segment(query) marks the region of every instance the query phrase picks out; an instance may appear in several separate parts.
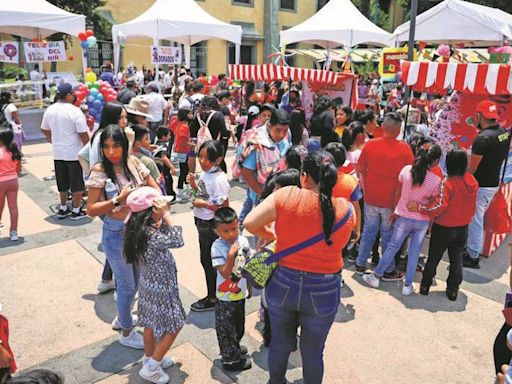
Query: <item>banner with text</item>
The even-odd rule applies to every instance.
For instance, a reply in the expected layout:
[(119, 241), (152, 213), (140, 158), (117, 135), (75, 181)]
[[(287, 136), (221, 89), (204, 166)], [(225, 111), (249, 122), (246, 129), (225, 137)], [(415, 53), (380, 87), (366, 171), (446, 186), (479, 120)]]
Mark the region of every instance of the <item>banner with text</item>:
[(156, 46), (152, 46), (151, 56), (152, 64), (178, 65), (182, 63), (182, 53), (180, 47)]
[(63, 41), (54, 41), (50, 42), (24, 42), (25, 57), (27, 63), (44, 62), (49, 62), (66, 61), (66, 53), (65, 46)]
[(330, 96), (333, 101), (338, 105), (344, 104), (351, 105), (353, 78), (348, 76), (346, 79), (340, 80), (334, 85), (315, 83), (308, 81), (302, 81), (302, 95), (301, 102), (305, 112), (306, 119), (310, 119), (313, 114), (314, 107), (316, 104), (318, 98), (324, 94)]
[(0, 62), (10, 63), (15, 64), (19, 64), (19, 47), (18, 42), (12, 41), (0, 41)]

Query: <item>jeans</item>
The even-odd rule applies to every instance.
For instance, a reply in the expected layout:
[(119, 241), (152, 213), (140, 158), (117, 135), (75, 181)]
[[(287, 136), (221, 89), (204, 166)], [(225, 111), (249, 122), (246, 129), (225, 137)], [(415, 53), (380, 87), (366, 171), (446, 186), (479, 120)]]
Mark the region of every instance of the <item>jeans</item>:
[(105, 262), (102, 274), (102, 280), (105, 281), (109, 281), (113, 279), (113, 276), (112, 269), (108, 260), (105, 260)]
[(411, 237), (408, 249), (408, 259), (405, 280), (405, 285), (412, 284), (415, 274), (422, 244), (429, 226), (429, 221), (425, 221), (400, 217), (395, 222), (393, 228), (393, 232), (381, 259), (374, 272), (378, 276), (382, 276), (391, 263), (394, 265), (394, 258), (396, 254), (400, 249), (405, 239), (409, 236)]
[(121, 220), (116, 220), (106, 216), (103, 224), (102, 247), (108, 261), (114, 273), (116, 280), (117, 299), (116, 304), (120, 323), (122, 330), (130, 330), (133, 326), (131, 312), (133, 301), (137, 290), (139, 277), (139, 268), (134, 264), (126, 264), (123, 253), (124, 247), (124, 222)]
[(468, 232), (468, 226), (450, 227), (445, 227), (438, 224), (434, 223), (432, 227), (429, 249), (428, 259), (424, 269), (421, 284), (430, 287), (435, 276), (437, 267), (444, 253), (447, 249), (450, 263), (449, 272), (449, 276), (447, 280), (447, 288), (451, 291), (457, 291), (462, 281), (463, 273), (463, 253), (467, 238)]
[(208, 298), (212, 299), (216, 298), (216, 272), (212, 266), (211, 253), (211, 248), (214, 242), (218, 237), (216, 233), (213, 231), (214, 225), (214, 220), (203, 220), (195, 217), (195, 222), (198, 232), (200, 251), (200, 259), (205, 275), (207, 286)]
[(483, 227), (484, 221), (484, 216), (486, 211), (498, 190), (500, 187), (479, 187), (477, 195), (476, 210), (472, 220), (469, 225), (468, 229), (467, 252), (470, 257), (474, 259), (478, 258), (482, 248), (484, 233)]
[[(391, 225), (388, 220), (388, 218), (394, 211), (390, 208), (382, 208), (366, 203), (364, 204), (364, 226), (359, 248), (359, 253), (356, 260), (356, 266), (364, 267), (371, 252), (380, 229), (382, 250), (385, 253), (391, 233)], [(393, 261), (385, 272), (392, 272), (395, 266)]]
[(242, 231), (243, 228), (243, 223), (246, 217), (251, 211), (254, 205), (252, 199), (251, 200), (249, 189), (247, 189), (247, 193), (246, 198), (243, 204), (239, 217), (239, 226)]
[(303, 367), (304, 384), (321, 384), (324, 372), (323, 353), (326, 339), (336, 315), (340, 299), (340, 274), (325, 275), (298, 271), (278, 266), (265, 290), (272, 331), (272, 337), (268, 355), (268, 364), (271, 384), (284, 383), (290, 352), (296, 348), (297, 327), (301, 326), (300, 345)]

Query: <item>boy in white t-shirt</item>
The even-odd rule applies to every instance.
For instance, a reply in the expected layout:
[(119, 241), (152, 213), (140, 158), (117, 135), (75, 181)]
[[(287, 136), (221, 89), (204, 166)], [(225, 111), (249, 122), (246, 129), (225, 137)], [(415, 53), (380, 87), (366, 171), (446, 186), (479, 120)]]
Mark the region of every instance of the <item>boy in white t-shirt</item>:
[(215, 230), (219, 237), (212, 245), (211, 253), (212, 265), (217, 271), (216, 295), (218, 300), (215, 306), (215, 326), (224, 369), (231, 371), (239, 371), (251, 368), (251, 359), (247, 355), (247, 348), (240, 345), (245, 329), (245, 300), (249, 295), (246, 279), (242, 277), (241, 271), (251, 250), (248, 240), (243, 236), (239, 235), (238, 219), (235, 211), (229, 207), (223, 207), (215, 212), (214, 221)]

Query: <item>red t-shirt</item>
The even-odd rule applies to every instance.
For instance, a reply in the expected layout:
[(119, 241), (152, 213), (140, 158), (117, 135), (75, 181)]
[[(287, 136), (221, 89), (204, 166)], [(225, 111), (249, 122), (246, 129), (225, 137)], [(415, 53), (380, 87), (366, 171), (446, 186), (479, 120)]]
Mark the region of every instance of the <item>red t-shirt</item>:
[[(323, 221), (321, 211), (319, 195), (313, 191), (292, 186), (279, 188), (274, 194), (277, 217), (275, 224), (275, 229), (277, 237), (276, 252), (292, 247), (303, 241), (324, 232), (322, 226)], [(332, 245), (328, 246), (324, 240), (283, 258), (279, 261), (279, 265), (293, 269), (308, 272), (328, 274), (340, 271), (343, 266), (343, 262), (340, 256), (341, 251), (348, 242), (355, 225), (355, 216), (354, 211), (351, 217), (339, 230), (331, 234)], [(332, 198), (335, 215), (335, 223), (343, 218), (349, 208), (350, 204), (345, 198)]]
[(444, 175), (442, 170), (440, 166), (438, 164), (430, 169), (430, 171), (442, 179), (444, 179)]
[(3, 348), (4, 348), (11, 354), (12, 358), (10, 366), (10, 373), (12, 374), (16, 372), (17, 367), (14, 360), (14, 355), (9, 345), (9, 331), (8, 320), (4, 316), (0, 315), (0, 339), (2, 342), (1, 344)]
[(364, 201), (369, 204), (384, 208), (394, 208), (394, 200), (395, 192), (398, 187), (398, 177), (403, 167), (413, 163), (414, 157), (409, 145), (404, 142), (391, 138), (386, 138), (382, 137), (368, 141), (362, 150), (358, 163), (359, 169), (363, 178)]
[(188, 144), (190, 140), (190, 133), (189, 126), (186, 122), (180, 121), (174, 117), (170, 123), (170, 128), (174, 134), (175, 138), (174, 145), (174, 152), (184, 154), (182, 153), (187, 153), (191, 150)]
[(382, 127), (376, 127), (373, 132), (372, 134), (373, 138), (379, 138), (383, 136), (384, 131)]

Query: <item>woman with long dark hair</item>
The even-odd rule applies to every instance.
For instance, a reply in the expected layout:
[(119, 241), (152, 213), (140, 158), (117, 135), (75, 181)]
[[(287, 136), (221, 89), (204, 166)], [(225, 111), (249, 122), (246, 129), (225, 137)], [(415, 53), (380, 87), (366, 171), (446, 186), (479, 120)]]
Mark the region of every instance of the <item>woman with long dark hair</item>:
[[(303, 376), (306, 383), (322, 383), (323, 373), (323, 351), (328, 334), (336, 314), (340, 297), (340, 271), (343, 265), (341, 251), (348, 242), (356, 221), (350, 204), (346, 199), (332, 199), (332, 190), (337, 180), (337, 170), (331, 155), (321, 150), (305, 157), (302, 166), (300, 179), (302, 188), (291, 186), (281, 188), (269, 196), (248, 215), (244, 223), (245, 229), (266, 241), (277, 240), (275, 252), (280, 252), (314, 237), (318, 240), (279, 260), (278, 266), (265, 290), (272, 331), (272, 337), (268, 358), (270, 383), (282, 383), (287, 381), (285, 377), (290, 353), (296, 347), (296, 332), (299, 325), (301, 329), (300, 349), (303, 357)], [(275, 222), (275, 233), (271, 230), (269, 224)]]
[(303, 111), (299, 110), (293, 110), (290, 115), (290, 122), (289, 129), (290, 127), (292, 145), (302, 145), (306, 147), (308, 143), (308, 138), (309, 136), (305, 127), (305, 115)]
[(336, 127), (335, 131), (341, 139), (343, 135), (343, 133), (346, 128), (351, 122), (352, 115), (353, 111), (352, 110), (349, 106), (345, 105), (340, 105), (336, 107)]
[(89, 191), (87, 206), (87, 213), (92, 217), (104, 215), (102, 243), (103, 250), (116, 278), (117, 299), (116, 303), (118, 315), (112, 323), (113, 329), (121, 329), (120, 344), (138, 349), (143, 349), (143, 343), (141, 335), (135, 332), (131, 312), (134, 297), (137, 289), (138, 277), (138, 266), (127, 264), (123, 256), (124, 228), (124, 221), (128, 215), (129, 209), (126, 203), (129, 194), (138, 186), (147, 185), (159, 191), (159, 187), (149, 174), (149, 170), (135, 157), (129, 156), (128, 151), (129, 144), (126, 136), (122, 129), (116, 125), (110, 125), (103, 129), (99, 137), (99, 142), (102, 152), (102, 161), (93, 166), (87, 184)]
[(363, 275), (363, 282), (374, 288), (378, 288), (381, 278), (406, 239), (410, 236), (411, 238), (408, 249), (408, 260), (406, 270), (405, 280), (402, 291), (403, 296), (408, 296), (414, 292), (413, 281), (418, 263), (420, 250), (431, 220), (429, 215), (424, 212), (412, 212), (408, 210), (407, 205), (412, 202), (424, 205), (428, 203), (431, 197), (437, 195), (442, 179), (430, 170), (438, 163), (441, 153), (441, 148), (436, 144), (426, 144), (418, 148), (414, 163), (403, 168), (399, 175), (399, 186), (395, 194), (396, 208), (389, 218), (390, 222), (394, 222), (393, 232), (381, 259), (372, 274)]
[(323, 136), (327, 135), (335, 129), (335, 123), (332, 98), (328, 95), (321, 95), (316, 102), (314, 112), (311, 118), (311, 135), (308, 141), (308, 152), (313, 153), (317, 151), (321, 148), (321, 140)]
[(21, 160), (22, 156), (16, 144), (13, 142), (14, 138), (13, 131), (9, 128), (0, 128), (0, 221), (2, 215), (6, 199), (9, 208), (10, 218), (10, 222), (9, 237), (11, 241), (18, 241), (17, 229), (18, 223), (18, 215), (17, 196), (19, 188), (18, 181), (18, 176), (21, 169)]

